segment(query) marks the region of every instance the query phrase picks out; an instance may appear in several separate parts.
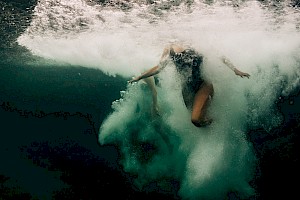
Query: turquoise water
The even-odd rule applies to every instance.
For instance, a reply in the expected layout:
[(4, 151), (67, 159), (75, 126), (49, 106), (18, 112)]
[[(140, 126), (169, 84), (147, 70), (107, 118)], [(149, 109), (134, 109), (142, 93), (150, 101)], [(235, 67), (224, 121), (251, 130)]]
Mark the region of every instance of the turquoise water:
[[(164, 199), (264, 199), (294, 193), (292, 184), (285, 184), (297, 172), (295, 168), (298, 157), (296, 152), (299, 115), (299, 102), (298, 97), (300, 48), (299, 25), (299, 9), (286, 2), (277, 3), (252, 1), (238, 2), (163, 2), (149, 3), (133, 1), (105, 5), (96, 1), (61, 1), (32, 2), (27, 5), (17, 2), (1, 2), (3, 19), (1, 54), (1, 116), (3, 120), (1, 135), (1, 157), (4, 162), (0, 167), (1, 197), (5, 199), (20, 197), (27, 199), (95, 199), (105, 195), (122, 194), (125, 199), (153, 198)], [(214, 83), (215, 94), (208, 112), (215, 120), (211, 126), (200, 129), (193, 126), (189, 119), (190, 114), (183, 103), (176, 73), (171, 64), (159, 75), (161, 86), (157, 88), (161, 117), (151, 116), (151, 98), (147, 87), (142, 82), (127, 86), (127, 80), (156, 64), (165, 45), (175, 40), (192, 45), (206, 56), (204, 75)], [(226, 55), (242, 70), (251, 74), (250, 79), (240, 79), (218, 61), (219, 55)]]

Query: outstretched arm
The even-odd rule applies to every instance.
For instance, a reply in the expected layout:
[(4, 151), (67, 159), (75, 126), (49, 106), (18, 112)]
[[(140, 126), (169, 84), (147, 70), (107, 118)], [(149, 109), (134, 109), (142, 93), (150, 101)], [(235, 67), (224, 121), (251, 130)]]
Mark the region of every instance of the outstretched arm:
[(250, 74), (242, 72), (235, 67), (230, 61), (230, 60), (223, 56), (221, 59), (225, 65), (229, 67), (230, 69), (234, 71), (235, 74), (243, 78), (244, 77), (245, 77), (249, 78), (250, 76)]
[(165, 63), (167, 59), (167, 55), (168, 56), (170, 51), (170, 47), (166, 47), (163, 52), (160, 60), (160, 64), (155, 66), (152, 68), (143, 73), (139, 76), (133, 78), (133, 79), (127, 82), (131, 83), (136, 82), (142, 79), (144, 79), (152, 76), (157, 74), (165, 67)]
[(158, 66), (156, 66), (152, 68), (143, 73), (139, 76), (133, 78), (132, 80), (128, 81), (130, 83), (139, 81), (139, 80), (147, 78), (154, 75), (158, 74), (160, 70), (160, 67)]

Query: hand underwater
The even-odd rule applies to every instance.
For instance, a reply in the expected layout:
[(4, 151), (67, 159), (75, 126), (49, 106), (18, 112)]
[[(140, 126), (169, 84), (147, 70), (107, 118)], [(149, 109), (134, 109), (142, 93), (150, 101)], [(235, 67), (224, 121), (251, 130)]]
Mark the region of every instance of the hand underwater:
[(235, 68), (234, 70), (235, 74), (243, 78), (243, 77), (247, 77), (249, 80), (250, 74), (242, 72)]
[(132, 83), (137, 82), (140, 80), (139, 77), (133, 77), (132, 79), (128, 81), (128, 83)]

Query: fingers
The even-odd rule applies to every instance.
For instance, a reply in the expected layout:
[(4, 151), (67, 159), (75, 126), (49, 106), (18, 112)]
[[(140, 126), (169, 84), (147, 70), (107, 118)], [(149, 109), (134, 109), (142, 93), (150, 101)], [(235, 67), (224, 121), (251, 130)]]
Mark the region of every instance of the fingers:
[(249, 80), (250, 74), (246, 73), (242, 73), (244, 74), (240, 74), (240, 77), (244, 78), (242, 77), (247, 77)]
[(134, 80), (130, 80), (126, 82), (129, 84), (133, 84), (134, 82)]
[(131, 80), (127, 81), (127, 83), (131, 84), (135, 82), (137, 82), (136, 78), (134, 77), (133, 76)]

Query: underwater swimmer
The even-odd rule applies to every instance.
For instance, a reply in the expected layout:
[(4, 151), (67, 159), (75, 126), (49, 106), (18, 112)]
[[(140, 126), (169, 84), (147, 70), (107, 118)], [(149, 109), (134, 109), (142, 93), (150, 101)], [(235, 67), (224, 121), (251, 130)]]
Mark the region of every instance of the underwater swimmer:
[[(170, 60), (175, 64), (177, 72), (181, 75), (182, 89), (182, 93), (185, 104), (187, 108), (191, 110), (191, 121), (195, 126), (199, 127), (203, 127), (211, 124), (212, 120), (206, 116), (206, 111), (208, 106), (209, 100), (213, 95), (214, 91), (213, 85), (203, 77), (201, 73), (201, 69), (203, 64), (203, 55), (199, 53), (191, 47), (185, 47), (177, 44), (173, 44), (166, 47), (163, 52), (160, 60), (159, 64), (155, 66), (143, 73), (139, 76), (133, 78), (133, 79), (127, 82), (131, 83), (136, 82), (140, 80), (144, 80), (149, 86), (152, 92), (153, 104), (154, 109), (158, 111), (157, 102), (157, 95), (155, 87), (154, 81), (149, 78), (161, 72), (167, 65)], [(229, 67), (237, 76), (250, 78), (250, 74), (239, 71), (227, 58), (223, 57), (221, 59), (225, 65)]]

